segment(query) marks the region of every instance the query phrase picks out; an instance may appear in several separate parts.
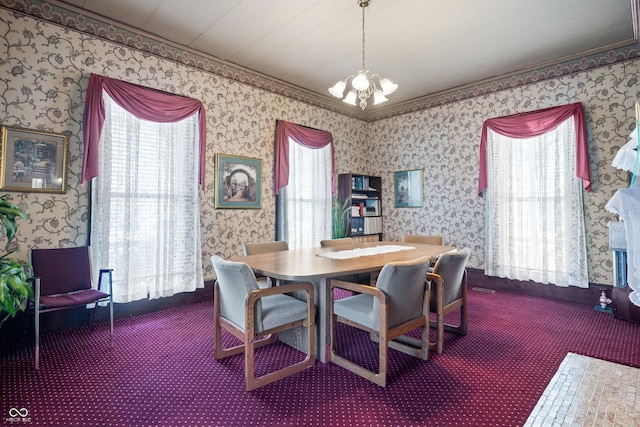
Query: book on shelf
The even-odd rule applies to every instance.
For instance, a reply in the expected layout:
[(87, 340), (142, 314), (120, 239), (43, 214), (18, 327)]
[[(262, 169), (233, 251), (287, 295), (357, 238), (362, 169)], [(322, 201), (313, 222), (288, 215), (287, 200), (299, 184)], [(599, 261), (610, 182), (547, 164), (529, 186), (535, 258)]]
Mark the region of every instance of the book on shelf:
[(364, 217), (353, 217), (351, 221), (351, 235), (353, 236), (364, 235)]
[(369, 199), (365, 201), (364, 206), (364, 215), (367, 216), (379, 216), (380, 214), (380, 201), (377, 199)]
[(366, 217), (364, 223), (364, 235), (371, 234), (375, 234), (382, 233), (382, 217)]
[(351, 236), (359, 236), (373, 234), (377, 234), (382, 233), (382, 217), (353, 217), (351, 223)]
[(368, 216), (380, 216), (380, 204), (379, 200), (375, 199), (371, 199), (356, 204), (354, 203), (351, 207), (351, 217)]
[(377, 189), (370, 186), (369, 176), (352, 176), (352, 190), (356, 190), (377, 191)]

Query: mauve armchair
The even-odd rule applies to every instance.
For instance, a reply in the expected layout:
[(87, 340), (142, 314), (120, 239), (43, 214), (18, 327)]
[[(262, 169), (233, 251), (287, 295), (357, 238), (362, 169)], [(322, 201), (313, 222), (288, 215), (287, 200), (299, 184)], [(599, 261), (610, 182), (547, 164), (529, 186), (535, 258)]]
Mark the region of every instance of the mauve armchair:
[[(35, 369), (39, 369), (40, 361), (40, 329), (41, 315), (44, 313), (92, 304), (93, 308), (90, 313), (90, 325), (93, 330), (95, 310), (99, 303), (107, 302), (109, 307), (110, 329), (110, 344), (113, 344), (114, 335), (112, 286), (112, 269), (100, 269), (97, 289), (93, 285), (90, 247), (81, 247), (46, 249), (30, 249), (29, 258), (35, 276), (31, 279), (34, 284), (35, 354)], [(105, 273), (108, 277), (108, 288), (103, 288), (102, 278)]]

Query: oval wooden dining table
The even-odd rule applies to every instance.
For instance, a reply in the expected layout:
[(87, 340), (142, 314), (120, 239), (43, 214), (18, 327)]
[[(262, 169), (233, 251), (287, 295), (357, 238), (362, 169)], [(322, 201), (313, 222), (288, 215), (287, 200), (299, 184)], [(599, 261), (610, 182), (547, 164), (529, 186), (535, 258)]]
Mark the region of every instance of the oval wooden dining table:
[[(330, 341), (330, 279), (363, 273), (378, 273), (384, 265), (390, 262), (410, 260), (426, 256), (436, 258), (441, 254), (455, 250), (454, 246), (447, 246), (391, 241), (379, 241), (377, 242), (363, 242), (331, 247), (318, 247), (275, 252), (244, 256), (232, 257), (231, 260), (243, 262), (249, 265), (255, 273), (275, 279), (298, 282), (310, 282), (314, 285), (316, 314), (316, 358), (324, 363), (329, 362)], [(281, 341), (304, 352), (305, 328), (299, 328), (279, 335)], [(356, 256), (343, 259), (335, 259), (326, 256), (331, 252), (353, 251), (348, 253)], [(376, 251), (395, 250), (387, 252), (358, 256), (360, 252), (365, 252), (368, 248), (377, 248)], [(408, 249), (397, 250), (400, 246)]]

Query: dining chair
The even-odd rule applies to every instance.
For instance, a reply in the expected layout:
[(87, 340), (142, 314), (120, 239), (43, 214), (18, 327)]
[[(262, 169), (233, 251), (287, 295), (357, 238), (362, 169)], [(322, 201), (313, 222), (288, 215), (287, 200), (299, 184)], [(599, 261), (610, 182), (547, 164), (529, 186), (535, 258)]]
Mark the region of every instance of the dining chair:
[[(443, 245), (443, 240), (442, 236), (424, 235), (420, 235), (404, 234), (402, 241), (406, 243), (416, 243), (436, 245)], [(431, 258), (431, 268), (434, 264), (436, 262), (437, 258)]]
[[(425, 360), (429, 358), (429, 291), (425, 279), (431, 257), (422, 257), (414, 260), (388, 263), (381, 270), (375, 287), (367, 285), (338, 281), (331, 281), (331, 289), (339, 288), (358, 293), (353, 296), (336, 300), (331, 291), (330, 314), (331, 323), (330, 330), (330, 361), (382, 387), (386, 387), (388, 347)], [(378, 373), (374, 372), (347, 359), (336, 352), (335, 331), (335, 323), (341, 323), (368, 332), (378, 343)], [(407, 345), (397, 339), (418, 328), (422, 328), (419, 346)]]
[(267, 253), (281, 251), (285, 251), (289, 249), (287, 241), (271, 241), (273, 242), (257, 243), (243, 243), (243, 252), (245, 256), (257, 254)]
[[(289, 249), (287, 241), (271, 241), (273, 242), (257, 243), (242, 243), (244, 256), (259, 254), (282, 251), (286, 251)], [(272, 282), (271, 278), (259, 275), (257, 277), (259, 287), (263, 288), (272, 286)], [(279, 281), (275, 281), (279, 284)]]
[[(98, 286), (94, 288), (90, 251), (90, 247), (82, 247), (46, 249), (29, 249), (29, 261), (33, 269), (33, 276), (32, 280), (35, 284), (33, 307), (35, 324), (35, 369), (39, 369), (40, 361), (40, 331), (41, 315), (44, 313), (93, 304), (89, 317), (90, 326), (92, 331), (95, 315), (95, 309), (99, 303), (107, 302), (109, 307), (110, 327), (110, 345), (113, 345), (114, 335), (113, 308), (112, 269), (100, 269), (98, 279)], [(104, 274), (108, 274), (108, 289), (103, 289), (102, 279)]]
[(350, 245), (355, 243), (354, 239), (350, 237), (345, 237), (343, 238), (321, 240), (321, 247), (329, 247), (346, 245)]
[[(296, 283), (260, 289), (252, 270), (246, 263), (229, 261), (214, 255), (211, 259), (217, 278), (214, 284), (214, 358), (217, 360), (244, 352), (245, 366), (245, 389), (250, 391), (315, 366), (315, 321), (314, 290), (311, 283)], [(275, 371), (256, 377), (255, 372), (255, 350), (277, 341), (276, 333), (300, 327), (306, 327), (306, 356), (303, 360)], [(223, 328), (243, 343), (226, 349), (222, 345), (222, 332)], [(295, 291), (306, 293), (306, 302), (285, 294)]]
[(402, 239), (403, 242), (408, 243), (419, 243), (437, 245), (443, 245), (443, 236), (419, 235), (405, 234)]
[[(453, 252), (445, 253), (438, 258), (432, 272), (427, 272), (427, 281), (434, 286), (430, 289), (431, 295), (430, 310), (436, 313), (436, 321), (430, 324), (436, 328), (436, 342), (431, 343), (431, 348), (435, 349), (438, 354), (443, 352), (444, 331), (453, 332), (464, 336), (467, 332), (467, 277), (466, 264), (470, 256), (470, 250), (466, 248)], [(445, 316), (456, 309), (460, 309), (460, 324), (457, 326), (444, 323)]]

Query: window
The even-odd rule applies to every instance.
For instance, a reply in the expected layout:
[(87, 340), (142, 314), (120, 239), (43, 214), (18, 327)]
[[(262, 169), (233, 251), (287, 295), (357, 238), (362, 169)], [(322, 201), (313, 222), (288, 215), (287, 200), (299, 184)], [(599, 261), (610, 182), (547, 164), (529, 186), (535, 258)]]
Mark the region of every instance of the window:
[(576, 174), (576, 129), (572, 115), (554, 129), (535, 137), (517, 138), (506, 136), (489, 129), (486, 148), (488, 182), (485, 205), (487, 222), (486, 249), (486, 274), (495, 276), (568, 286), (588, 287), (587, 266), (582, 197), (582, 181)]
[(190, 291), (203, 286), (198, 185), (199, 169), (199, 143), (198, 114), (174, 123), (159, 123), (138, 119), (114, 102), (105, 92), (103, 96), (106, 115), (99, 146), (99, 176), (92, 181), (92, 202), (91, 241), (94, 266), (114, 268), (114, 301), (121, 302), (169, 296), (179, 292)]
[(332, 153), (330, 144), (316, 149), (304, 147), (289, 138), (289, 176), (288, 185), (280, 190), (278, 197), (278, 234), (277, 239), (287, 241), (290, 249), (305, 248), (319, 246), (321, 240), (331, 238), (331, 223)]

